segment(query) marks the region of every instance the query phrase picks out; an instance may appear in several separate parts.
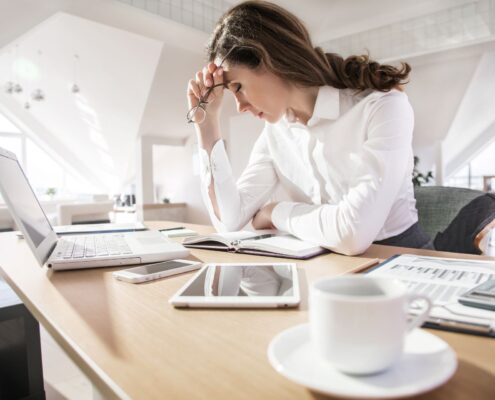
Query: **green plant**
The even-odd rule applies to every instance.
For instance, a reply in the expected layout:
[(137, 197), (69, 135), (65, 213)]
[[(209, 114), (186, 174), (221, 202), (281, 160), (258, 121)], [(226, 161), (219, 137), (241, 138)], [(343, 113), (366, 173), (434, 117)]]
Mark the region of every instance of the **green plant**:
[(55, 196), (56, 192), (57, 192), (56, 188), (47, 188), (46, 193), (47, 195), (51, 197)]
[(414, 157), (414, 161), (413, 176), (412, 180), (414, 186), (421, 186), (426, 183), (427, 183), (434, 178), (432, 171), (427, 171), (426, 175), (422, 173), (418, 170), (417, 166), (419, 162), (419, 157), (415, 156)]

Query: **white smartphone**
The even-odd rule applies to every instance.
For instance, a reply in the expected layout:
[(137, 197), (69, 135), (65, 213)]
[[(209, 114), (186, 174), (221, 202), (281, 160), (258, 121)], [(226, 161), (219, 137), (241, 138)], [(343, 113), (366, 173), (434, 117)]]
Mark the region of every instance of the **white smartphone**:
[(199, 262), (187, 260), (179, 260), (171, 260), (163, 262), (144, 265), (127, 269), (116, 271), (112, 274), (116, 279), (132, 283), (137, 283), (149, 281), (198, 269), (203, 265)]

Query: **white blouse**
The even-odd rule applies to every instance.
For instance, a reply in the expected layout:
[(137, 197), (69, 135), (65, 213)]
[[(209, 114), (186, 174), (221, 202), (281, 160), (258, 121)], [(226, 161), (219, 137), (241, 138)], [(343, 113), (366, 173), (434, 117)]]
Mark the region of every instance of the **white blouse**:
[[(307, 124), (291, 123), (285, 118), (274, 124), (266, 124), (252, 151), (248, 165), (236, 183), (234, 179), (223, 141), (216, 142), (209, 158), (206, 150), (199, 148), (202, 171), (202, 194), (213, 224), (220, 231), (240, 230), (270, 198), (278, 184), (289, 194), (291, 201), (279, 202), (272, 212), (272, 222), (277, 228), (340, 253), (352, 255), (364, 252), (373, 241), (385, 239), (402, 233), (418, 220), (412, 181), (413, 160), (412, 137), (414, 122), (413, 111), (405, 93), (395, 90), (388, 92), (369, 91), (358, 93), (349, 89), (341, 90), (326, 86), (320, 88), (312, 117)], [(215, 215), (208, 192), (212, 177), (220, 216), (220, 221)]]

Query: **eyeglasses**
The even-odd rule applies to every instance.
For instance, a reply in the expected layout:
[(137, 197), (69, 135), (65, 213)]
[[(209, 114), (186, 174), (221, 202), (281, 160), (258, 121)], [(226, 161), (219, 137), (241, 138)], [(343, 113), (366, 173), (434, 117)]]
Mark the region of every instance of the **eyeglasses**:
[[(205, 121), (206, 115), (206, 106), (208, 103), (207, 99), (213, 90), (217, 87), (223, 86), (224, 88), (228, 88), (229, 82), (223, 82), (225, 83), (213, 85), (207, 89), (204, 94), (200, 96), (199, 100), (197, 105), (190, 109), (186, 116), (187, 122), (190, 123), (196, 123), (200, 124)], [(252, 48), (251, 46), (241, 45), (236, 45), (231, 48), (223, 58), (218, 66), (221, 67), (227, 57), (231, 54), (233, 50), (241, 48)]]
[(207, 99), (213, 90), (217, 87), (223, 86), (225, 89), (229, 85), (225, 82), (223, 83), (214, 85), (208, 88), (207, 89), (204, 94), (200, 96), (199, 100), (197, 105), (190, 109), (186, 117), (188, 123), (196, 123), (200, 124), (205, 121), (206, 115), (206, 106), (208, 103)]

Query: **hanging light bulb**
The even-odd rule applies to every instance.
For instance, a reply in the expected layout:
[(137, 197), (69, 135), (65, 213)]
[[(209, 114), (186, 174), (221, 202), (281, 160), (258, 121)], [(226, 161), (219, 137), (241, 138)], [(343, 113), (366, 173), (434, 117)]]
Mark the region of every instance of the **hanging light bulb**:
[(9, 94), (12, 94), (14, 90), (13, 74), (12, 72), (14, 61), (14, 57), (11, 49), (10, 48), (8, 52), (10, 61), (9, 76), (9, 80), (5, 83), (4, 88), (5, 92)]
[[(34, 90), (31, 96), (34, 101), (42, 101), (45, 99), (45, 95), (43, 91), (42, 90), (38, 88), (39, 89)], [(38, 49), (38, 64), (40, 81), (41, 81), (43, 76), (42, 59), (42, 51)]]
[(14, 89), (14, 82), (10, 81), (7, 81), (4, 87), (6, 93), (11, 94), (13, 93)]
[[(18, 94), (23, 92), (23, 89), (18, 80), (17, 67), (15, 62), (13, 65), (15, 76), (15, 77), (14, 81), (17, 81), (17, 83), (14, 82), (13, 90), (14, 95), (15, 94)], [(15, 46), (15, 60), (17, 61), (19, 58), (19, 46), (17, 43)]]
[(71, 92), (75, 94), (80, 92), (80, 89), (78, 84), (77, 83), (77, 72), (79, 61), (79, 56), (76, 54), (74, 54), (73, 76), (73, 84), (71, 87)]
[(40, 89), (36, 89), (32, 94), (32, 99), (36, 101), (43, 101), (45, 98), (44, 92)]
[(18, 83), (16, 83), (13, 88), (14, 93), (18, 94), (23, 92), (23, 90), (22, 86)]

